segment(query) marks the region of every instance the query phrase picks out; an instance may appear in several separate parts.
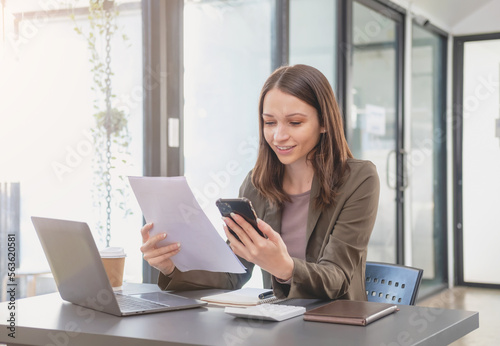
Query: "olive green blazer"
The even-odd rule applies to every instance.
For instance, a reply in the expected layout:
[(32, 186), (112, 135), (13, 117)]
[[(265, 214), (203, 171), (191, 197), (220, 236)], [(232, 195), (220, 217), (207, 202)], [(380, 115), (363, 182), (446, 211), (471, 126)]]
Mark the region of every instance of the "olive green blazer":
[[(263, 271), (263, 279), (264, 287), (273, 289), (277, 297), (366, 300), (365, 285), (365, 268), (368, 242), (375, 222), (379, 199), (379, 180), (376, 168), (371, 162), (353, 159), (348, 159), (349, 173), (344, 183), (339, 190), (334, 204), (322, 211), (314, 207), (314, 199), (320, 190), (317, 180), (313, 179), (306, 231), (306, 260), (294, 258), (294, 270), (290, 284), (281, 284), (267, 272)], [(160, 274), (158, 284), (161, 289), (172, 290), (188, 290), (208, 288), (236, 289), (241, 287), (250, 279), (254, 264), (240, 258), (241, 262), (249, 269), (246, 274), (217, 273), (204, 271), (195, 271), (181, 272), (176, 269), (170, 276)], [(270, 205), (258, 192), (252, 184), (250, 171), (240, 189), (240, 195), (250, 199), (259, 217), (270, 225), (276, 232), (281, 233), (281, 211), (279, 207)]]

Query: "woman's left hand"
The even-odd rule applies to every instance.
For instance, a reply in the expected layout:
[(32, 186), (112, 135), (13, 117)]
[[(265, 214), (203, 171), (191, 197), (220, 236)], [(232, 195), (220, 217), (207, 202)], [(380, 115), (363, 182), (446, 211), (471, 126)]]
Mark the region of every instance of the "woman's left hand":
[[(267, 238), (262, 237), (243, 217), (233, 213), (231, 216), (233, 220), (228, 217), (222, 217), (225, 223), (224, 230), (230, 242), (230, 246), (235, 254), (259, 266), (277, 278), (285, 281), (291, 278), (294, 267), (294, 263), (291, 257), (288, 253), (286, 246), (279, 234), (272, 229), (266, 222), (258, 219), (258, 226), (261, 231)], [(228, 227), (235, 232), (241, 241), (238, 241), (229, 231)]]

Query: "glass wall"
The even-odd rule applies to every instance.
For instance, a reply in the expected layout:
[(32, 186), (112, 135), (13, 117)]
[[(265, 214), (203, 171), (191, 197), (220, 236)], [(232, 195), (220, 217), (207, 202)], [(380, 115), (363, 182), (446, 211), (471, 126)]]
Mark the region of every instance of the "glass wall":
[[(20, 187), (21, 266), (48, 268), (28, 216), (37, 215), (87, 221), (93, 230), (99, 246), (105, 245), (106, 196), (99, 193), (104, 175), (95, 164), (105, 150), (95, 138), (96, 114), (102, 114), (108, 106), (95, 75), (106, 73), (94, 62), (103, 58), (108, 44), (110, 48), (112, 93), (109, 98), (109, 106), (128, 121), (127, 132), (110, 144), (129, 143), (112, 155), (111, 185), (117, 197), (112, 202), (111, 245), (125, 246), (127, 253), (126, 280), (141, 281), (140, 230), (142, 215), (127, 183), (126, 175), (143, 175), (142, 25), (140, 0), (117, 1), (116, 33), (108, 41), (100, 35), (89, 45), (91, 26), (88, 16), (88, 1), (73, 2), (73, 8), (43, 8), (36, 2), (6, 2), (5, 38), (0, 46), (0, 182), (17, 182)], [(220, 197), (235, 197), (242, 181), (255, 162), (258, 142), (258, 122), (257, 105), (260, 89), (271, 71), (271, 61), (275, 0), (184, 0), (183, 49), (184, 61), (182, 139), (183, 166), (179, 171), (184, 173), (200, 204), (223, 237), (222, 223), (214, 201)], [(352, 18), (348, 18), (351, 56), (345, 56), (337, 39), (337, 10), (340, 0), (290, 0), (289, 27), (289, 62), (313, 65), (325, 74), (335, 90), (346, 86), (337, 84), (337, 59), (346, 59), (350, 71), (340, 71), (348, 77), (350, 114), (346, 114), (346, 134), (355, 157), (373, 161), (377, 167), (381, 183), (380, 207), (369, 248), (370, 261), (397, 262), (398, 209), (401, 212), (401, 177), (397, 173), (400, 152), (402, 83), (400, 23), (380, 2), (366, 0), (352, 1)], [(411, 182), (411, 218), (414, 265), (425, 268), (426, 279), (439, 277), (438, 256), (439, 234), (444, 232), (441, 186), (442, 161), (439, 115), (442, 97), (438, 95), (440, 70), (439, 41), (435, 35), (415, 26), (413, 41), (411, 140), (411, 150), (408, 157), (409, 176), (420, 177)], [(475, 106), (467, 98), (464, 107)], [(464, 161), (473, 159), (464, 151)], [(259, 286), (259, 282), (253, 281), (248, 285)]]
[(410, 220), (411, 227), (412, 261), (413, 266), (424, 269), (423, 290), (432, 282), (436, 284), (443, 283), (443, 275), (446, 264), (446, 204), (445, 200), (446, 192), (446, 159), (445, 84), (446, 68), (443, 63), (446, 52), (446, 41), (444, 37), (414, 24), (412, 28), (412, 72), (411, 87), (410, 148), (407, 163), (407, 172), (409, 177), (410, 207), (411, 211)]
[(337, 34), (336, 30), (337, 0), (290, 0), (290, 17), (289, 22), (290, 28), (289, 41), (289, 60), (290, 64), (305, 64), (313, 66), (322, 72), (328, 79), (334, 90), (336, 90), (337, 62)]
[(396, 263), (396, 257), (396, 166), (397, 128), (396, 123), (398, 103), (397, 94), (397, 52), (398, 46), (395, 21), (359, 3), (353, 1), (352, 40), (352, 87), (351, 91), (352, 103), (351, 114), (347, 115), (347, 135), (350, 147), (355, 158), (371, 160), (377, 167), (381, 186), (379, 208), (375, 225), (370, 241), (368, 253), (369, 260)]
[[(18, 182), (20, 187), (19, 233), (18, 243), (21, 271), (48, 271), (48, 265), (30, 219), (32, 215), (82, 221), (87, 222), (92, 230), (98, 247), (106, 246), (106, 196), (102, 189), (106, 176), (98, 162), (106, 152), (101, 137), (95, 137), (100, 128), (95, 117), (101, 119), (106, 111), (106, 98), (95, 81), (104, 81), (106, 74), (103, 70), (93, 70), (100, 59), (104, 61), (107, 41), (91, 28), (86, 1), (73, 8), (44, 8), (45, 2), (11, 2), (6, 2), (4, 29), (5, 38), (0, 47), (0, 182)], [(108, 100), (119, 124), (115, 124), (118, 135), (111, 137), (111, 246), (124, 246), (127, 253), (125, 280), (140, 282), (142, 277), (139, 231), (142, 223), (142, 215), (127, 184), (126, 175), (142, 175), (142, 30), (140, 1), (134, 1), (117, 7), (118, 12), (111, 22), (113, 33), (109, 39), (112, 96)], [(95, 50), (91, 49), (89, 43), (94, 44)], [(89, 36), (92, 31), (96, 41)], [(82, 34), (75, 32), (78, 27)]]
[[(225, 238), (220, 214), (215, 205), (215, 200), (222, 197), (231, 198), (237, 197), (240, 184), (255, 163), (258, 143), (258, 100), (261, 87), (271, 72), (271, 22), (272, 0), (243, 1), (239, 0), (222, 1), (186, 1), (184, 9), (184, 93), (185, 97), (184, 114), (184, 171), (189, 184), (201, 206), (220, 234)], [(260, 274), (256, 273), (248, 285), (254, 287), (261, 287), (262, 283)]]
[(500, 262), (500, 253), (497, 248), (500, 238), (498, 218), (500, 202), (500, 182), (498, 178), (500, 170), (500, 95), (499, 85), (500, 67), (500, 39), (469, 42), (464, 43), (463, 96), (463, 150), (462, 154), (463, 186), (463, 277), (465, 282), (474, 283), (500, 284), (500, 272), (497, 267)]

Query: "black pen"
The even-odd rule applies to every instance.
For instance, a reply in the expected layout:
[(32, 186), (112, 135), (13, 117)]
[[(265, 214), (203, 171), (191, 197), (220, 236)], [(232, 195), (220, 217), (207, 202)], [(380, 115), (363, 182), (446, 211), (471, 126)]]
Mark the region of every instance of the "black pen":
[(272, 290), (270, 291), (269, 291), (259, 294), (259, 299), (265, 299), (273, 296), (274, 295)]

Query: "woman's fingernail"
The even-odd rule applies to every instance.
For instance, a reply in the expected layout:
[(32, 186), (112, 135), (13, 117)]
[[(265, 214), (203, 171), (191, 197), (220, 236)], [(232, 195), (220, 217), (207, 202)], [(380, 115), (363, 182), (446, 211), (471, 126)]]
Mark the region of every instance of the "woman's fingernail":
[(167, 233), (163, 233), (162, 237), (165, 238), (167, 237)]
[(181, 245), (179, 242), (177, 243), (176, 244), (178, 249), (180, 249)]

